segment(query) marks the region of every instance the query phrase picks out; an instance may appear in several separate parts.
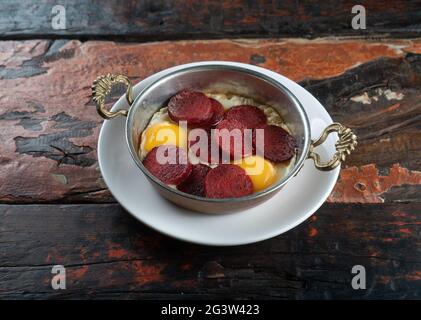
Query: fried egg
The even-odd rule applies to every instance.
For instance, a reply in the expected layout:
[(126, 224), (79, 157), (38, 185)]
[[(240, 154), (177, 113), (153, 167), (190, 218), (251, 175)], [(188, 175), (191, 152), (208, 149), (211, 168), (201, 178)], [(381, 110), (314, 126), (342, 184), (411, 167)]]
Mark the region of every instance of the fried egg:
[[(152, 117), (147, 127), (142, 133), (139, 155), (142, 160), (150, 150), (157, 146), (164, 144), (170, 144), (187, 149), (187, 142), (188, 130), (180, 126), (169, 118), (167, 106), (157, 111)], [(296, 157), (295, 156), (291, 159), (283, 163), (273, 163), (258, 155), (247, 157), (234, 163), (244, 169), (252, 181), (255, 192), (261, 191), (267, 188), (289, 174), (294, 166)], [(260, 104), (251, 99), (235, 95), (229, 95), (214, 93), (204, 93), (210, 98), (212, 98), (220, 102), (226, 111), (234, 106), (243, 105), (252, 105), (257, 107), (265, 113), (269, 125), (276, 125), (285, 129), (286, 131), (291, 132), (277, 111), (273, 108), (269, 106)], [(191, 152), (188, 153), (189, 161), (194, 164), (202, 163), (213, 168), (218, 165), (208, 163), (197, 157)]]
[(166, 110), (168, 108), (164, 108), (154, 114), (149, 124), (142, 134), (140, 150), (140, 155), (142, 160), (150, 150), (161, 145), (173, 145), (177, 146), (181, 148), (187, 148), (187, 132), (186, 128), (181, 127), (173, 122), (169, 119), (168, 114)]
[(265, 189), (271, 185), (275, 182), (278, 174), (275, 167), (272, 163), (260, 156), (250, 156), (234, 162), (237, 165), (244, 169), (249, 176), (252, 182), (255, 193)]

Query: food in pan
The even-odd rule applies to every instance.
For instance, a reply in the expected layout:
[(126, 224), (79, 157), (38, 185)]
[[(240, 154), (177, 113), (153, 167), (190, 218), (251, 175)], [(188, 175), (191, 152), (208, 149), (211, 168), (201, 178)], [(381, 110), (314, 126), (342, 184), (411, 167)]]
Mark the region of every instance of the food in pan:
[(288, 174), (294, 166), (296, 151), (296, 142), (294, 137), (290, 134), (290, 130), (277, 111), (271, 107), (241, 96), (215, 93), (205, 93), (188, 90), (182, 90), (169, 99), (168, 103), (155, 113), (142, 133), (139, 154), (146, 169), (159, 180), (171, 187), (192, 195), (209, 198), (236, 198), (250, 195), (268, 188)]

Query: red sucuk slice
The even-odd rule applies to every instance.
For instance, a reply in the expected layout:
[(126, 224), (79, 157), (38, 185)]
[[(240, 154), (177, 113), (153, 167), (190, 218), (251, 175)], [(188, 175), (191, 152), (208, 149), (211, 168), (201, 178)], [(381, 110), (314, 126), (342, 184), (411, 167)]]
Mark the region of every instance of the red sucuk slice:
[(204, 187), (205, 197), (212, 198), (237, 198), (249, 195), (253, 193), (253, 185), (250, 178), (243, 169), (238, 166), (231, 164), (221, 164), (207, 173), (205, 180)]
[(177, 186), (177, 189), (183, 192), (194, 195), (204, 197), (204, 181), (206, 176), (208, 172), (211, 168), (203, 164), (197, 164), (193, 166), (192, 171), (187, 179)]
[[(206, 139), (201, 139), (198, 137), (194, 140), (189, 140), (189, 146), (190, 148), (196, 145), (197, 150), (193, 153), (203, 162), (211, 164), (218, 164), (222, 163), (222, 155), (219, 149), (219, 146), (217, 146), (212, 154), (212, 146), (211, 144), (213, 140), (211, 133), (211, 129), (206, 129)], [(207, 154), (200, 151), (207, 149)]]
[(190, 127), (199, 127), (208, 125), (213, 115), (213, 110), (211, 102), (207, 96), (200, 92), (196, 92), (187, 90), (182, 90), (170, 99), (168, 105), (168, 113), (170, 118), (175, 122), (186, 121)]
[(216, 126), (224, 117), (224, 108), (221, 103), (220, 104), (217, 100), (210, 98), (209, 97), (210, 103), (211, 101), (213, 115), (209, 123), (210, 123), (210, 126)]
[[(168, 145), (162, 145), (152, 149), (146, 156), (142, 163), (150, 173), (164, 183), (177, 185), (184, 181), (190, 174), (192, 170), (192, 165), (188, 162), (186, 150), (174, 146)], [(168, 162), (164, 164), (159, 163), (157, 156), (164, 155)]]
[[(220, 147), (222, 151), (230, 155), (231, 159), (237, 160), (252, 154), (253, 150), (252, 151), (251, 139), (245, 139), (245, 129), (247, 129), (242, 123), (236, 120), (230, 119), (224, 119), (217, 125), (216, 130), (213, 134), (213, 138), (217, 143)], [(240, 143), (242, 144), (242, 150), (241, 155), (235, 154), (235, 145)], [(241, 131), (241, 134), (234, 134), (233, 130), (238, 129)], [(229, 144), (223, 144), (224, 138), (225, 136), (225, 140), (229, 138)], [(225, 129), (229, 131), (220, 131)]]
[(263, 111), (257, 107), (249, 105), (240, 105), (229, 109), (226, 114), (224, 118), (231, 120), (236, 120), (242, 123), (244, 127), (251, 129), (261, 126), (266, 124), (267, 118)]
[(256, 150), (262, 154), (263, 153), (265, 158), (272, 161), (277, 163), (285, 161), (290, 159), (294, 156), (297, 146), (295, 138), (289, 134), (286, 130), (278, 126), (272, 125), (266, 125), (256, 129), (264, 129), (264, 153), (262, 150), (256, 143), (256, 132), (253, 136), (253, 141)]

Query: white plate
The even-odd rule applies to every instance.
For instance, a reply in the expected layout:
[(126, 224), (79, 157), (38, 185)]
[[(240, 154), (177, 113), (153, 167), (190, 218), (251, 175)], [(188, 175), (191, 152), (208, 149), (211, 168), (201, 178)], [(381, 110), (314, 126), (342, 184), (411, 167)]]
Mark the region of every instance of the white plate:
[[(312, 161), (307, 160), (302, 169), (279, 193), (266, 202), (251, 209), (236, 213), (217, 215), (211, 215), (199, 213), (178, 207), (160, 197), (131, 158), (125, 138), (125, 117), (121, 117), (104, 122), (99, 136), (98, 151), (98, 157), (101, 172), (108, 187), (115, 198), (128, 212), (147, 225), (167, 235), (183, 240), (196, 243), (210, 245), (237, 245), (251, 243), (267, 239), (281, 234), (293, 228), (311, 216), (322, 204), (332, 191), (339, 173), (340, 168), (327, 172), (322, 172), (315, 169)], [(231, 62), (212, 61), (183, 65), (164, 70), (151, 76), (137, 84), (134, 88), (134, 96), (138, 95), (142, 89), (153, 81), (169, 72), (188, 66), (211, 64), (215, 63), (242, 66), (258, 71), (276, 79), (292, 91), (301, 102), (310, 120), (311, 130), (313, 139), (319, 136), (321, 132), (332, 120), (321, 104), (306, 90), (294, 82), (276, 73), (259, 67)], [(328, 139), (318, 150), (323, 158), (334, 153), (334, 138), (331, 134)], [(112, 110), (128, 109), (124, 96), (117, 101)]]

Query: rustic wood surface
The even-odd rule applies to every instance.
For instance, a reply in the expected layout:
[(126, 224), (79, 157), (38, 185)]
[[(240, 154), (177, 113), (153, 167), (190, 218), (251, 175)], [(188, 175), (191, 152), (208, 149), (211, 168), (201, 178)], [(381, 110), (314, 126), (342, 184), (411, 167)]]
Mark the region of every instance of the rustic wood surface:
[(5, 41), (0, 43), (0, 137), (3, 142), (0, 146), (0, 201), (4, 203), (97, 202), (114, 202), (99, 173), (96, 156), (97, 137), (102, 122), (91, 100), (91, 83), (98, 75), (109, 72), (126, 74), (135, 82), (162, 69), (179, 64), (203, 60), (230, 60), (256, 64), (281, 73), (303, 85), (318, 98), (335, 120), (353, 128), (359, 137), (359, 146), (344, 167), (340, 180), (328, 201), (335, 202), (369, 203), (411, 201), (420, 196), (421, 173), (416, 170), (420, 168), (421, 138), (419, 133), (421, 114), (421, 41), (399, 40), (386, 42), (322, 40), (222, 40), (165, 42), (142, 44), (128, 44), (109, 42), (96, 42), (31, 40), (27, 41)]
[[(374, 205), (326, 204), (310, 219), (302, 225), (276, 238), (252, 245), (222, 248), (193, 245), (160, 235), (136, 221), (116, 204), (54, 205), (0, 205), (1, 234), (0, 269), (0, 298), (159, 298), (184, 299), (188, 298), (299, 299), (331, 299), (348, 298), (353, 299), (394, 298), (419, 299), (421, 295), (421, 253), (420, 242), (421, 224), (419, 220), (420, 203)], [(364, 265), (367, 271), (367, 290), (353, 290), (351, 284), (351, 268), (355, 265)], [(51, 285), (51, 266), (57, 264), (66, 265), (66, 290), (52, 290)]]
[[(420, 1), (360, 1), (367, 9), (367, 31), (350, 29), (353, 2), (334, 0), (320, 2), (306, 1), (232, 1), (228, 2), (156, 1), (74, 1), (67, 3), (67, 30), (51, 29), (51, 8), (57, 2), (49, 0), (28, 2), (4, 0), (0, 7), (0, 299), (87, 298), (140, 298), (327, 299), (344, 298), (359, 299), (394, 298), (419, 299), (421, 294), (421, 134), (421, 76)], [(125, 212), (108, 191), (99, 172), (96, 153), (97, 139), (102, 122), (91, 100), (91, 83), (98, 75), (109, 72), (127, 74), (135, 83), (156, 72), (175, 65), (202, 60), (227, 60), (255, 64), (283, 74), (304, 86), (325, 106), (332, 118), (352, 128), (359, 137), (359, 146), (343, 167), (338, 182), (327, 203), (306, 222), (281, 236), (256, 244), (238, 247), (218, 248), (188, 244), (164, 236), (146, 227)], [(67, 290), (51, 290), (51, 266), (61, 263), (67, 267)], [(353, 290), (351, 268), (359, 263), (367, 269), (367, 290)], [(122, 93), (115, 92), (110, 103)]]
[[(240, 0), (228, 1), (187, 1), (183, 0), (167, 1), (149, 1), (127, 0), (123, 2), (116, 0), (95, 0), (91, 1), (77, 0), (58, 2), (54, 0), (34, 0), (30, 1), (2, 0), (0, 19), (0, 39), (47, 38), (107, 39), (146, 41), (203, 38), (252, 37), (289, 37), (312, 38), (321, 36), (344, 35), (350, 36), (419, 37), (421, 33), (419, 26), (421, 22), (420, 0), (363, 0), (359, 1), (333, 0), (316, 1), (310, 0), (288, 0), (278, 1), (262, 0), (244, 1)], [(51, 27), (52, 7), (58, 4), (64, 4), (66, 11), (66, 30), (55, 30)], [(365, 30), (355, 30), (350, 27), (353, 16), (352, 7), (357, 4), (364, 5), (367, 17), (367, 25)]]

